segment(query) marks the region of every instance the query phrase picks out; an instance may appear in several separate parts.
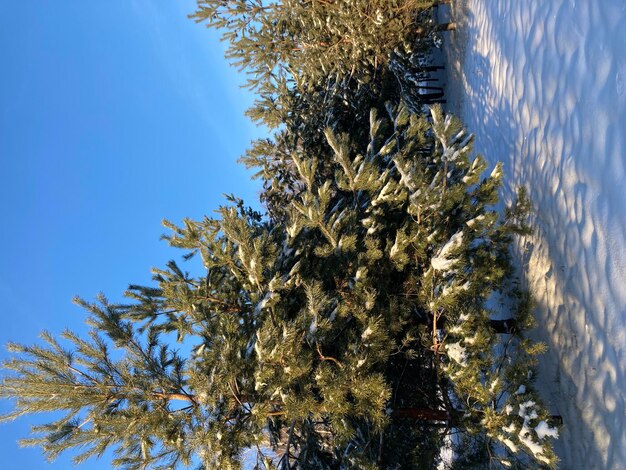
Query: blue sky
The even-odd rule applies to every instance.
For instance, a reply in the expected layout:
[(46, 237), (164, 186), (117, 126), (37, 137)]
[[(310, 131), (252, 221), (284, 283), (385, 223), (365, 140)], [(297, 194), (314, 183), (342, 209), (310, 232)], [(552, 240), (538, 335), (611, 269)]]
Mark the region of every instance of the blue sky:
[[(40, 2), (32, 0), (0, 0), (0, 179), (0, 313), (3, 318), (0, 343), (14, 342), (33, 343), (42, 329), (58, 333), (67, 327), (82, 332), (84, 313), (70, 302), (75, 294), (91, 300), (100, 291), (117, 300), (129, 283), (149, 283), (151, 267), (159, 267), (182, 254), (160, 241), (163, 217), (178, 223), (183, 217), (200, 218), (224, 202), (222, 193), (233, 193), (254, 204), (260, 189), (241, 165), (234, 163), (254, 137), (264, 133), (242, 116), (252, 97), (238, 86), (244, 81), (223, 59), (223, 47), (215, 34), (185, 17), (194, 10), (194, 0), (109, 0), (105, 2), (70, 0)], [(29, 419), (0, 425), (1, 467), (13, 468), (17, 465), (26, 470), (71, 468), (70, 459), (61, 457), (53, 464), (46, 464), (39, 449), (20, 449), (14, 441), (27, 435)], [(87, 462), (81, 469), (108, 469), (111, 465), (105, 460)], [(9, 410), (8, 403), (1, 402), (0, 412)], [(3, 348), (0, 359), (8, 357)]]

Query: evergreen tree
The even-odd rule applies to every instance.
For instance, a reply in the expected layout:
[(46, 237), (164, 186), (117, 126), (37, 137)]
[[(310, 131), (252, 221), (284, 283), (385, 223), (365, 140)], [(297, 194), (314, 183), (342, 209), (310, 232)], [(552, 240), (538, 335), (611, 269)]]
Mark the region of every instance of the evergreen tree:
[(229, 43), (227, 57), (250, 75), (249, 86), (257, 90), (278, 83), (283, 83), (286, 78), (296, 87), (300, 89), (330, 78), (340, 81), (348, 75), (361, 81), (368, 81), (379, 66), (387, 63), (395, 50), (405, 52), (413, 50), (415, 37), (424, 37), (424, 29), (419, 22), (420, 13), (438, 2), (431, 0), (354, 0), (347, 2), (328, 0), (282, 0), (271, 2), (260, 0), (198, 0), (198, 8), (192, 19), (223, 30), (223, 39)]
[[(488, 177), (480, 177), (486, 166), (480, 157), (471, 158), (471, 137), (435, 106), (429, 118), (391, 107), (370, 111), (367, 143), (357, 142), (328, 126), (324, 136), (333, 153), (326, 160), (313, 157), (315, 149), (291, 153), (299, 188), (280, 220), (265, 219), (238, 202), (220, 209), (220, 217), (173, 226), (170, 244), (201, 256), (207, 275), (193, 279), (174, 263), (155, 273), (155, 287), (130, 286), (128, 304), (82, 303), (89, 311), (92, 330), (88, 341), (64, 332), (69, 350), (45, 333), (46, 346), (11, 346), (17, 355), (4, 366), (14, 370), (0, 384), (0, 396), (14, 398), (17, 407), (6, 419), (33, 412), (64, 411), (60, 419), (34, 429), (35, 436), (24, 443), (41, 445), (49, 458), (68, 448), (81, 448), (78, 461), (114, 447), (117, 465), (123, 468), (172, 468), (201, 460), (201, 468), (240, 468), (243, 450), (256, 449), (257, 468), (434, 468), (445, 445), (456, 449), (456, 468), (555, 466), (550, 437), (557, 436), (531, 385), (534, 356), (542, 349), (519, 336), (530, 323), (528, 298), (512, 287), (509, 248), (512, 235), (527, 230), (521, 221), (528, 207), (524, 196), (501, 217), (492, 208), (497, 201), (501, 174), (499, 165)], [(514, 335), (495, 335), (488, 300), (502, 294), (516, 321)], [(182, 359), (167, 342), (167, 332), (194, 346), (192, 355)]]
[(257, 99), (247, 115), (277, 132), (273, 137), (256, 141), (242, 160), (246, 166), (259, 168), (265, 189), (261, 197), (272, 217), (281, 217), (293, 194), (298, 192), (293, 183), (297, 179), (295, 167), (289, 156), (294, 152), (304, 153), (308, 150), (330, 152), (323, 131), (330, 124), (337, 132), (350, 134), (352, 140), (367, 142), (369, 111), (372, 107), (382, 108), (390, 102), (397, 106), (402, 100), (416, 113), (424, 103), (432, 103), (441, 92), (423, 94), (423, 87), (440, 90), (429, 73), (440, 67), (429, 65), (430, 53), (436, 41), (436, 34), (431, 7), (443, 2), (425, 0), (333, 2), (316, 0), (308, 2), (292, 1), (264, 2), (260, 0), (199, 0), (197, 12), (191, 18), (220, 30), (229, 46), (226, 56), (250, 77), (247, 85), (257, 93)]

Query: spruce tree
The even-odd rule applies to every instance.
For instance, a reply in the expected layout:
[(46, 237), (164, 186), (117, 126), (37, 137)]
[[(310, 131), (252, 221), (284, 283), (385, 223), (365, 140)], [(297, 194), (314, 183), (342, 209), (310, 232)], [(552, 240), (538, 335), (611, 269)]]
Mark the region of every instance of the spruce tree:
[[(526, 230), (520, 220), (527, 208), (523, 197), (501, 217), (494, 211), (501, 175), (499, 165), (488, 177), (481, 177), (486, 163), (471, 154), (471, 138), (456, 121), (434, 107), (429, 118), (391, 107), (370, 112), (369, 142), (362, 146), (329, 127), (324, 133), (333, 155), (326, 161), (292, 154), (301, 190), (292, 200), (284, 218), (279, 223), (245, 208), (241, 201), (220, 209), (220, 217), (171, 227), (170, 243), (202, 258), (207, 275), (193, 279), (174, 263), (155, 273), (156, 287), (130, 286), (128, 305), (111, 305), (102, 297), (96, 305), (80, 301), (89, 311), (92, 330), (88, 341), (66, 331), (67, 349), (46, 333), (47, 346), (10, 346), (17, 354), (5, 366), (17, 373), (3, 377), (0, 395), (16, 399), (16, 409), (6, 419), (33, 412), (61, 410), (64, 416), (36, 429), (26, 444), (38, 444), (52, 458), (70, 446), (82, 449), (78, 461), (113, 447), (117, 455), (114, 464), (124, 468), (172, 468), (201, 460), (201, 468), (239, 468), (244, 449), (256, 449), (257, 468), (433, 468), (440, 459), (440, 447), (450, 445), (457, 449), (457, 466), (477, 460), (491, 466), (555, 465), (549, 438), (557, 435), (531, 386), (533, 357), (541, 348), (518, 336), (530, 324), (528, 299), (525, 295), (511, 296), (509, 246), (512, 235)], [(503, 340), (493, 332), (487, 301), (499, 293), (507, 296), (517, 331)], [(192, 355), (182, 359), (166, 341), (168, 332), (195, 346)], [(450, 432), (458, 437), (445, 444)]]

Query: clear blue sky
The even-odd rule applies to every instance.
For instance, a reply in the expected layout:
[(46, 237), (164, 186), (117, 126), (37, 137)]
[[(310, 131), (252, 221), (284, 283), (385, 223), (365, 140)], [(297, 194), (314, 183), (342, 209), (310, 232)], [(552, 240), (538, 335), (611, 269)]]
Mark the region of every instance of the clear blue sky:
[[(2, 317), (0, 343), (14, 342), (33, 343), (43, 328), (57, 333), (68, 327), (82, 332), (83, 312), (70, 303), (74, 294), (91, 299), (100, 291), (117, 300), (129, 283), (148, 283), (151, 269), (183, 254), (159, 241), (163, 217), (178, 222), (184, 217), (200, 218), (224, 202), (222, 193), (234, 193), (253, 204), (259, 191), (243, 167), (235, 163), (253, 137), (263, 134), (242, 115), (251, 102), (250, 95), (239, 87), (243, 79), (223, 60), (223, 48), (215, 34), (185, 17), (194, 10), (194, 0), (110, 0), (97, 2), (81, 0), (0, 0), (0, 223), (0, 313)], [(53, 464), (46, 464), (39, 449), (21, 449), (14, 443), (18, 437), (25, 437), (31, 420), (0, 425), (0, 467), (30, 470), (71, 468), (70, 459), (61, 457)], [(108, 469), (111, 465), (105, 459), (84, 464), (84, 469)], [(1, 402), (0, 412), (9, 410), (7, 402)], [(2, 348), (0, 359), (8, 357)]]

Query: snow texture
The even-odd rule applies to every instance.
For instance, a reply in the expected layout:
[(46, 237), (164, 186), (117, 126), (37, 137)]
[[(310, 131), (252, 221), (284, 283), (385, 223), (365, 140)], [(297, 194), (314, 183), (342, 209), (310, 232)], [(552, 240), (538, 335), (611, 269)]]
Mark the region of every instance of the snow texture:
[(563, 469), (626, 469), (626, 199), (624, 188), (626, 177), (626, 5), (625, 0), (458, 0), (452, 4), (452, 14), (460, 29), (446, 34), (449, 81), (448, 104), (475, 136), (475, 149), (493, 164), (500, 159), (504, 164), (505, 195), (508, 199), (519, 184), (528, 187), (535, 211), (535, 233), (518, 246), (519, 260), (537, 302), (535, 339), (544, 340), (550, 349), (539, 362), (538, 385), (552, 412), (563, 415), (564, 425), (555, 447)]

